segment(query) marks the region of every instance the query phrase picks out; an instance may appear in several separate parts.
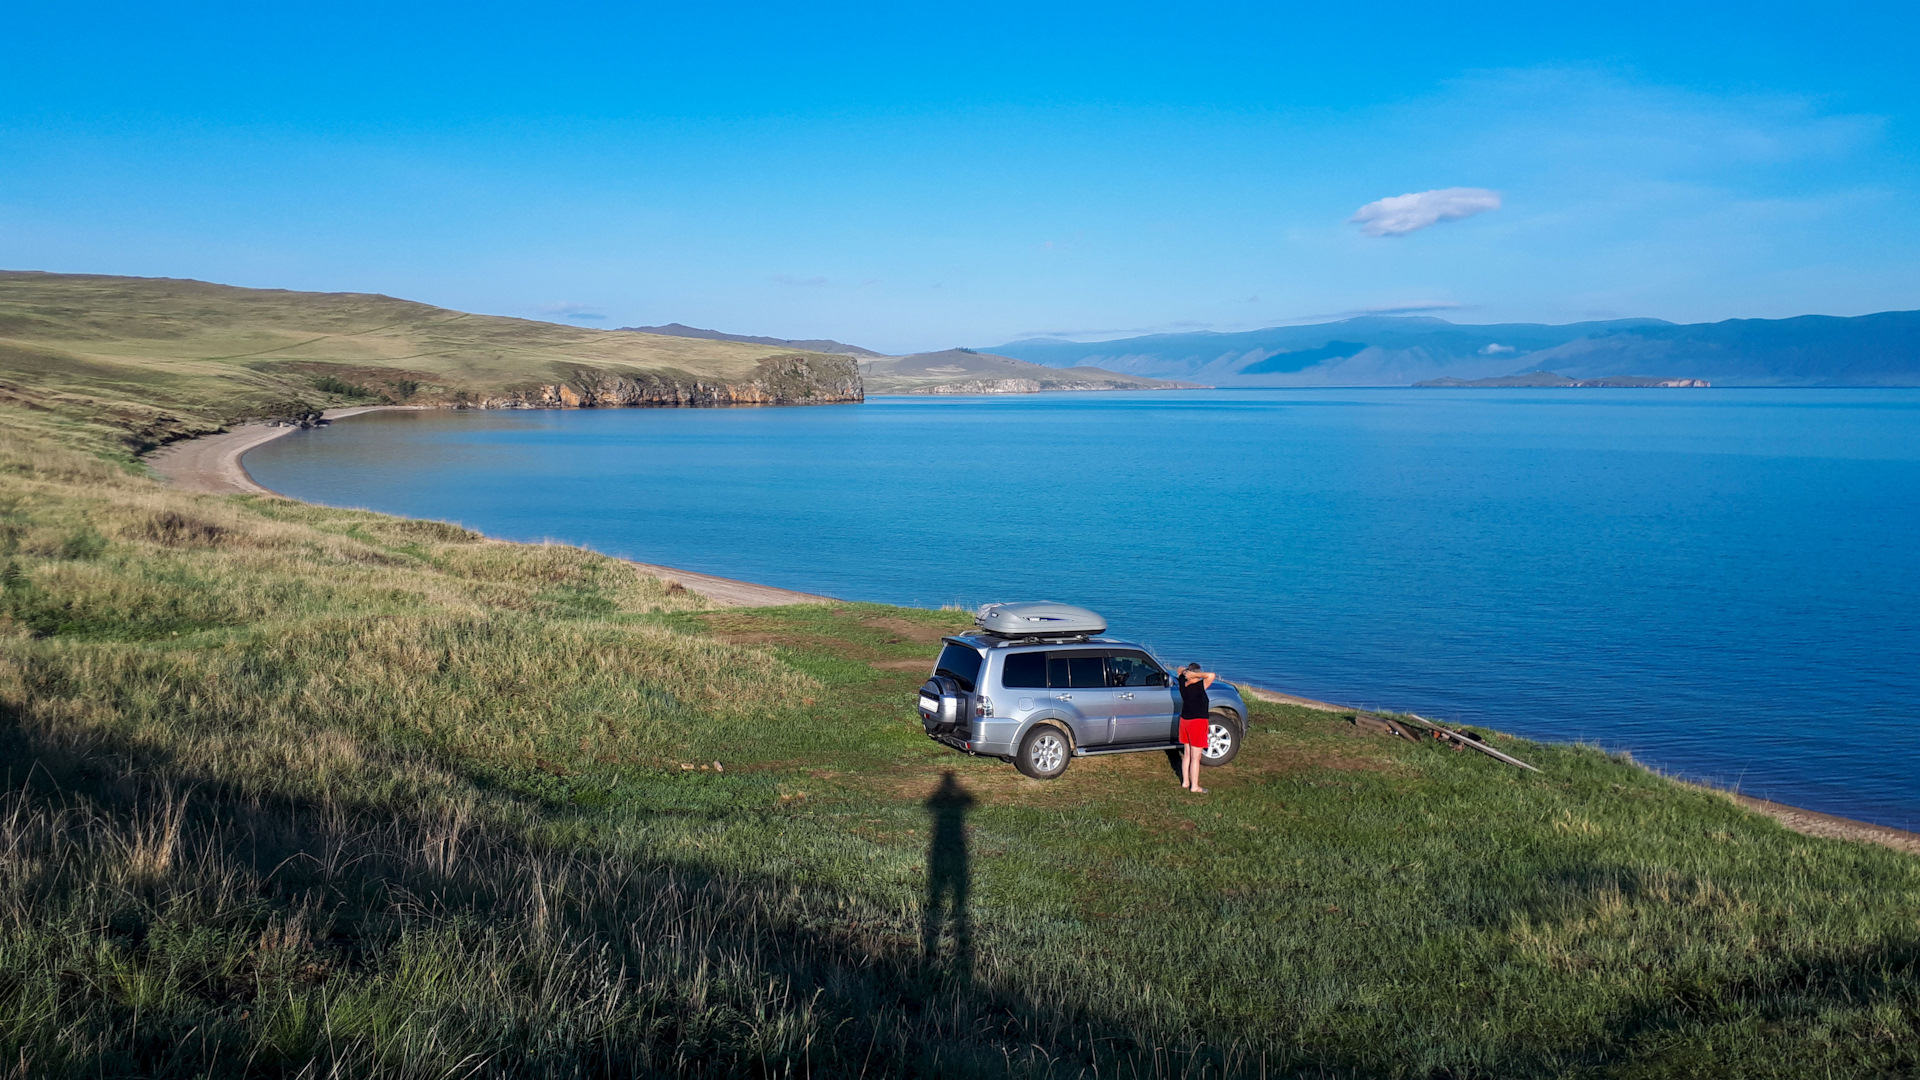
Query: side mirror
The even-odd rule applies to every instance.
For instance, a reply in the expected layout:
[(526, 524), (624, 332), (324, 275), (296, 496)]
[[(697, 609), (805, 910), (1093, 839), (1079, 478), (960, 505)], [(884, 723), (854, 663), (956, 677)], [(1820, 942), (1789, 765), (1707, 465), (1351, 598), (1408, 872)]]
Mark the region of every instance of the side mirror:
[(1150, 677), (1150, 685), (1165, 687), (1170, 685), (1169, 676), (1164, 672), (1155, 672)]

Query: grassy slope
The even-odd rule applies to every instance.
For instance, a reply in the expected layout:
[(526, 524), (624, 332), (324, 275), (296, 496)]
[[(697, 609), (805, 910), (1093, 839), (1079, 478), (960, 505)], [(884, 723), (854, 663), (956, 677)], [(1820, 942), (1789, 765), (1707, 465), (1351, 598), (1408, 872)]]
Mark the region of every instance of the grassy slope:
[[(719, 381), (746, 379), (760, 360), (794, 351), (748, 344), (570, 327), (543, 322), (469, 314), (383, 296), (245, 289), (185, 280), (0, 272), (0, 399), (52, 408), (73, 419), (103, 419), (122, 427), (139, 447), (182, 434), (210, 431), (238, 416), (286, 411), (289, 405), (354, 404), (377, 399), (434, 403), (539, 383), (564, 382), (577, 365), (613, 372), (651, 371)], [(365, 396), (328, 392), (328, 378), (367, 391)]]
[[(870, 1075), (1896, 1076), (1920, 1072), (1920, 861), (1871, 847), (1810, 839), (1589, 749), (1512, 743), (1547, 772), (1525, 775), (1477, 756), (1363, 735), (1328, 714), (1260, 704), (1243, 758), (1209, 774), (1213, 796), (1182, 797), (1159, 756), (1084, 759), (1051, 785), (939, 749), (919, 734), (909, 703), (937, 639), (959, 616), (865, 605), (717, 612), (590, 552), (488, 543), (449, 527), (265, 498), (192, 496), (163, 488), (98, 455), (116, 433), (0, 406), (0, 777), (0, 1058), (27, 1075), (630, 1075)], [(966, 794), (938, 796), (946, 772)]]

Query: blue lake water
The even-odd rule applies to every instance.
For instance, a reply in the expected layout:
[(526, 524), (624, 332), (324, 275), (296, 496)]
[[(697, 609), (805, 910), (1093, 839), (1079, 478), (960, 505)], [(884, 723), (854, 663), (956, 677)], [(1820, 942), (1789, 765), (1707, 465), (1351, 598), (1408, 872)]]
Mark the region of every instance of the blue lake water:
[(1147, 642), (1175, 663), (1197, 658), (1235, 679), (1340, 702), (1404, 709), (1546, 739), (1594, 741), (1670, 771), (1782, 801), (1902, 827), (1920, 827), (1920, 728), (1920, 390), (1444, 391), (1385, 389), (876, 398), (863, 405), (770, 409), (374, 413), (268, 443), (245, 458), (261, 484), (308, 500), (460, 522), (499, 538), (565, 540), (621, 556), (839, 597), (926, 606), (1042, 597), (1084, 604), (1109, 615), (1115, 633)]

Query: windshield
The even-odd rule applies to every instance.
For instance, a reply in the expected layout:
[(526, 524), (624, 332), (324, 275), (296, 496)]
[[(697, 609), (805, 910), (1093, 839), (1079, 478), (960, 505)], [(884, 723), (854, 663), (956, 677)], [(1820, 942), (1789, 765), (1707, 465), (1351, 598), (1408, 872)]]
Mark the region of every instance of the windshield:
[(975, 691), (983, 657), (976, 651), (966, 646), (949, 643), (943, 648), (936, 665), (935, 674), (949, 676), (956, 680), (964, 691), (971, 693)]

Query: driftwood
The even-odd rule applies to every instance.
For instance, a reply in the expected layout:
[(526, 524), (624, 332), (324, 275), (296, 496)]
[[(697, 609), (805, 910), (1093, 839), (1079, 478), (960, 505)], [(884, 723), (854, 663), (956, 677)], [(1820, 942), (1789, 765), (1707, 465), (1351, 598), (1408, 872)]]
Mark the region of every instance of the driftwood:
[(1363, 712), (1355, 712), (1351, 719), (1352, 723), (1360, 729), (1407, 739), (1411, 741), (1418, 741), (1417, 737), (1408, 726), (1390, 719)]
[(1347, 708), (1254, 687), (1245, 687), (1258, 700), (1309, 707), (1324, 710), (1350, 713), (1349, 719), (1358, 729), (1419, 742), (1428, 737), (1452, 743), (1456, 748), (1469, 747), (1507, 764), (1538, 773), (1539, 769), (1493, 747), (1475, 734), (1456, 731), (1415, 714), (1391, 717), (1380, 716), (1363, 710)]
[(1407, 715), (1422, 724), (1438, 738), (1453, 742), (1457, 746), (1463, 746), (1477, 750), (1505, 763), (1531, 771), (1540, 772), (1536, 767), (1494, 748), (1478, 736), (1454, 731), (1416, 714)]

